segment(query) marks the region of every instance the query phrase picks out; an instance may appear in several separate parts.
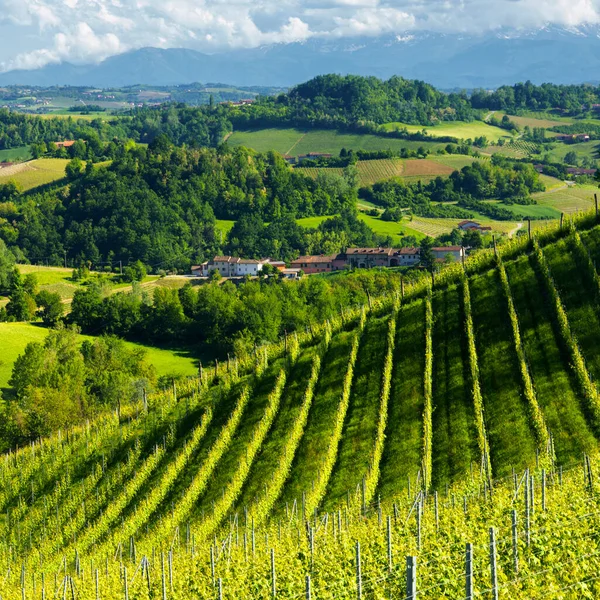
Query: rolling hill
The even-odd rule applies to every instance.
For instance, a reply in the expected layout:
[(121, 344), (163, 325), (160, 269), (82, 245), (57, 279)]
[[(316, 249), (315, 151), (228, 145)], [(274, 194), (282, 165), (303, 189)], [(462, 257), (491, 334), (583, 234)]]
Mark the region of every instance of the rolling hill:
[(8, 574), (0, 580), (2, 598), (72, 595), (79, 597), (360, 598), (401, 597), (417, 588), (422, 598), (465, 598), (465, 545), (468, 541), (466, 576), (478, 596), (498, 591), (515, 598), (572, 597), (583, 590), (597, 596), (600, 549), (597, 536), (598, 494), (596, 453), (600, 436), (600, 400), (595, 382), (600, 378), (600, 278), (594, 266), (600, 258), (600, 226), (595, 215), (585, 215), (529, 240), (522, 238), (468, 260), (442, 271), (434, 281), (398, 287), (397, 294), (341, 313), (338, 318), (202, 372), (200, 377), (148, 397), (146, 403), (123, 408), (120, 422), (114, 414), (13, 451), (0, 463), (1, 549)]

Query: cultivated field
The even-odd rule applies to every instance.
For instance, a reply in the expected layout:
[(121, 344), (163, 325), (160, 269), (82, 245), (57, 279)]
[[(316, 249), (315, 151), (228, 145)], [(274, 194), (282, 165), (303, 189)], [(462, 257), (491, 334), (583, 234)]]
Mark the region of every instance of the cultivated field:
[(558, 213), (563, 212), (567, 214), (575, 213), (580, 211), (585, 212), (591, 209), (594, 205), (594, 194), (600, 191), (594, 186), (570, 186), (559, 190), (534, 194), (534, 197), (539, 204), (545, 206), (555, 209)]
[[(540, 118), (533, 116), (518, 116), (508, 115), (509, 119), (515, 123), (521, 129), (527, 126), (531, 128), (544, 128), (544, 129), (567, 124), (572, 120), (558, 120), (554, 118)], [(494, 111), (493, 116), (498, 119), (501, 120), (506, 113), (499, 111)]]
[[(359, 185), (365, 186), (394, 177), (401, 177), (410, 181), (422, 180), (427, 181), (438, 176), (447, 176), (458, 168), (436, 159), (412, 159), (408, 160), (396, 159), (388, 159), (364, 161), (358, 161), (357, 166), (359, 173)], [(296, 170), (315, 179), (320, 171), (343, 175), (343, 168), (296, 167)], [(457, 165), (469, 164), (473, 161), (456, 161)]]
[(411, 133), (415, 133), (425, 130), (431, 136), (437, 137), (446, 136), (450, 136), (462, 139), (474, 139), (478, 137), (485, 136), (490, 142), (494, 142), (501, 138), (508, 138), (511, 136), (503, 129), (491, 126), (482, 121), (464, 122), (441, 122), (434, 126), (425, 126), (409, 125), (398, 122), (388, 123), (383, 126), (388, 132), (405, 128)]
[(0, 169), (0, 183), (10, 180), (14, 180), (21, 184), (25, 191), (59, 180), (65, 177), (65, 168), (69, 161), (68, 159), (43, 158), (14, 165), (10, 167)]
[(317, 130), (303, 131), (296, 129), (280, 129), (273, 128), (249, 131), (234, 131), (226, 142), (232, 146), (246, 146), (261, 152), (272, 150), (285, 154), (296, 156), (313, 152), (328, 153), (338, 156), (342, 149), (385, 150), (389, 149), (398, 151), (404, 148), (416, 151), (420, 146), (434, 152), (446, 145), (430, 142), (415, 142), (379, 136), (341, 133), (333, 130)]
[(399, 289), (387, 298), (376, 298), (276, 344), (244, 352), (232, 366), (206, 369), (203, 376), (148, 396), (146, 405), (123, 403), (120, 420), (113, 411), (74, 429), (15, 448), (2, 462), (1, 521), (5, 571), (0, 583), (2, 598), (61, 597), (65, 588), (81, 600), (100, 598), (351, 599), (407, 598), (463, 600), (470, 597), (539, 600), (546, 598), (594, 598), (599, 596), (600, 546), (596, 534), (600, 504), (597, 449), (600, 436), (600, 406), (595, 382), (600, 376), (600, 319), (597, 308), (600, 231), (588, 217), (578, 233), (555, 232), (532, 245), (524, 239), (499, 249), (499, 262), (491, 250), (469, 258), (464, 270), (458, 266)]
[[(29, 146), (22, 146), (24, 147), (12, 148), (13, 149), (0, 150), (0, 163), (5, 162), (14, 162), (26, 160), (29, 160), (31, 157)], [(1, 163), (0, 168), (2, 168)]]

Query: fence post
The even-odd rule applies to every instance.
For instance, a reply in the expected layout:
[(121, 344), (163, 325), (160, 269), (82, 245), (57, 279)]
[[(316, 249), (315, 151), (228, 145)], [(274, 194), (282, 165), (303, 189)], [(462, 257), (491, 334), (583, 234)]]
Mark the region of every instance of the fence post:
[(214, 547), (212, 544), (210, 547), (210, 560), (211, 578), (213, 587), (214, 587), (216, 583), (215, 576), (215, 568), (214, 551)]
[(497, 568), (496, 557), (496, 543), (495, 528), (491, 526), (489, 530), (490, 556), (491, 579), (492, 599), (494, 600), (498, 600)]
[(161, 566), (162, 588), (162, 600), (167, 600), (166, 582), (165, 571), (164, 556), (164, 552), (161, 552)]
[(407, 578), (406, 593), (407, 600), (417, 600), (417, 580), (416, 582), (417, 558), (414, 556), (408, 556), (406, 560), (406, 574)]
[(392, 546), (392, 533), (391, 516), (387, 516), (387, 543), (388, 561), (388, 565), (390, 574), (393, 570)]
[(466, 546), (465, 569), (465, 592), (466, 600), (473, 600), (473, 543), (467, 543)]
[(512, 535), (513, 557), (513, 565), (515, 576), (518, 574), (519, 567), (518, 550), (518, 539), (517, 516), (517, 512), (514, 508), (512, 511)]
[(419, 501), (417, 508), (416, 514), (417, 524), (417, 548), (420, 552), (421, 548), (421, 504)]
[(272, 597), (276, 599), (276, 582), (275, 559), (275, 552), (273, 548), (271, 548), (271, 568), (272, 590)]
[(546, 470), (542, 468), (542, 509), (545, 513), (546, 509)]
[(362, 584), (361, 563), (360, 544), (357, 540), (356, 545), (356, 575), (357, 595), (357, 599), (360, 600), (362, 599)]

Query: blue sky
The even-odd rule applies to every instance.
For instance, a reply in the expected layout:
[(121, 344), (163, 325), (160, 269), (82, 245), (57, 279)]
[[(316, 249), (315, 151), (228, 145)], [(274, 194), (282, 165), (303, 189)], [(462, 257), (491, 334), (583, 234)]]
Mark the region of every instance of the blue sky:
[(254, 47), (267, 44), (303, 41), (313, 37), (334, 38), (396, 34), (405, 36), (420, 30), (456, 33), (479, 34), (504, 28), (530, 29), (550, 24), (570, 27), (600, 23), (600, 0), (245, 0), (0, 0), (0, 71), (16, 68), (35, 68), (64, 61), (76, 63), (98, 62), (111, 55), (145, 46), (190, 48), (211, 53), (230, 48)]

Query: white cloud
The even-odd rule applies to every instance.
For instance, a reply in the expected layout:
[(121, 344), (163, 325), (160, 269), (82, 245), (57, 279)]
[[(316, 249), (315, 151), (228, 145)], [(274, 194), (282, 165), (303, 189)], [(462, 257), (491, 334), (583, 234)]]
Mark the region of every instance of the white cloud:
[[(8, 58), (0, 68), (33, 68), (62, 61), (96, 62), (116, 53), (145, 46), (184, 47), (213, 52), (228, 48), (254, 47), (266, 44), (303, 41), (312, 37), (375, 36), (388, 33), (405, 36), (416, 30), (481, 33), (505, 27), (530, 28), (550, 23), (573, 27), (586, 23), (600, 23), (600, 0), (0, 0), (0, 26), (11, 28), (11, 42), (0, 40), (0, 55)], [(12, 30), (28, 31), (28, 42), (19, 46), (18, 37)], [(31, 32), (37, 32), (37, 46), (31, 44)]]

